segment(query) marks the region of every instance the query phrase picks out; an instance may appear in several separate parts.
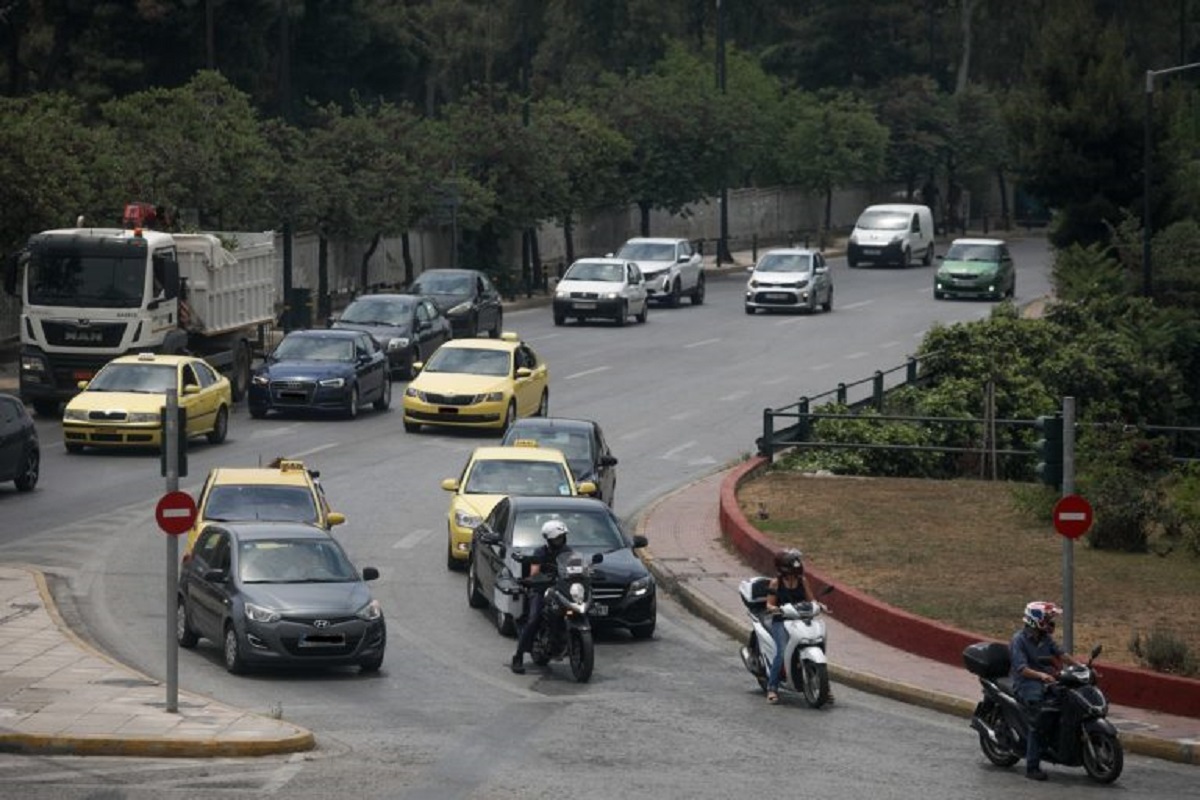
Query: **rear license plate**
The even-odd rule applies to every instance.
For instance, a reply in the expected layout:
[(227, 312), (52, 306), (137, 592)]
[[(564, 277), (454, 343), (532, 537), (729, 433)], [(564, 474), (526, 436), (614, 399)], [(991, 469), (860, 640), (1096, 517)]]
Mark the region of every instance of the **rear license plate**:
[(596, 304), (593, 302), (576, 302), (573, 304), (575, 309), (592, 309), (596, 308)]
[(593, 616), (602, 617), (608, 615), (609, 610), (607, 605), (597, 603), (593, 603), (588, 612)]

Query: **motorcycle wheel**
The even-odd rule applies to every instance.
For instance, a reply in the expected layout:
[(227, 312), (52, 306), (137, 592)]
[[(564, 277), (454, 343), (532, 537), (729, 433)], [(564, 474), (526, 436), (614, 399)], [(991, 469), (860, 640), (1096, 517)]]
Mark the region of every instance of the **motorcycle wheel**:
[(762, 691), (767, 691), (768, 685), (767, 674), (766, 670), (763, 666), (764, 662), (759, 646), (757, 636), (755, 632), (751, 632), (747, 647), (750, 653), (753, 663), (760, 665), (760, 672), (753, 673)]
[(542, 627), (538, 632), (534, 640), (531, 651), (531, 658), (534, 664), (540, 667), (546, 666), (551, 659), (551, 651), (552, 647), (545, 623)]
[(590, 679), (594, 665), (594, 645), (591, 631), (571, 631), (569, 647), (572, 673), (576, 681), (580, 683), (585, 683)]
[[(985, 733), (980, 732), (979, 736), (981, 749), (990, 762), (999, 767), (1010, 767), (1020, 761), (1020, 756), (1014, 753), (1007, 746), (993, 741)], [(1004, 730), (1008, 724), (999, 707), (994, 707), (986, 711), (982, 719), (986, 726), (992, 730), (999, 731)]]
[(828, 701), (830, 692), (828, 668), (826, 664), (800, 660), (799, 667), (802, 671), (803, 693), (809, 706), (815, 708), (820, 708)]
[(1119, 777), (1123, 768), (1123, 747), (1116, 737), (1104, 732), (1085, 732), (1086, 739), (1083, 745), (1083, 764), (1088, 775), (1094, 780), (1102, 784), (1112, 783)]

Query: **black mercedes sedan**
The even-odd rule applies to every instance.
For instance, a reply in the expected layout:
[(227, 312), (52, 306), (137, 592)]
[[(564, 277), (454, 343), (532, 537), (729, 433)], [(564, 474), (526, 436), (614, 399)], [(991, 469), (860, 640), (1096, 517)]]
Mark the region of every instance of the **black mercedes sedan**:
[(470, 607), (490, 609), (500, 633), (508, 635), (516, 633), (518, 620), (524, 615), (523, 598), (506, 594), (497, 585), (497, 578), (521, 577), (525, 568), (518, 556), (528, 555), (543, 544), (541, 530), (544, 523), (552, 519), (562, 521), (568, 527), (567, 546), (587, 558), (596, 553), (603, 553), (603, 561), (593, 567), (593, 602), (589, 615), (594, 628), (616, 627), (628, 629), (635, 639), (647, 639), (653, 635), (656, 625), (656, 584), (652, 575), (633, 550), (647, 546), (645, 536), (626, 536), (612, 510), (602, 501), (586, 497), (564, 497), (510, 496), (501, 500), (474, 532), (468, 560), (467, 596)]
[(391, 377), (409, 379), (413, 377), (413, 364), (426, 361), (439, 346), (453, 337), (451, 325), (433, 299), (404, 294), (372, 294), (360, 296), (350, 303), (331, 325), (333, 329), (359, 330), (369, 333), (386, 354)]
[(253, 418), (263, 418), (271, 411), (335, 412), (353, 420), (364, 404), (371, 403), (376, 410), (385, 411), (390, 407), (392, 392), (387, 357), (374, 339), (367, 332), (348, 330), (297, 330), (287, 334), (252, 375), (248, 398), (248, 409)]
[(220, 646), (227, 671), (239, 675), (252, 667), (278, 665), (326, 667), (354, 665), (364, 672), (376, 672), (383, 664), (387, 633), (382, 610), (365, 583), (379, 578), (377, 569), (365, 566), (359, 574), (337, 541), (322, 528), (302, 523), (256, 522), (252, 523), (213, 523), (204, 529), (181, 569), (176, 609), (176, 637), (180, 648), (194, 648), (202, 637)]
[(471, 269), (431, 269), (421, 273), (409, 287), (409, 292), (427, 296), (433, 299), (452, 324), (454, 338), (471, 338), (486, 334), (494, 338), (499, 338), (503, 325), (503, 309), (500, 295), (486, 274), (480, 271)]

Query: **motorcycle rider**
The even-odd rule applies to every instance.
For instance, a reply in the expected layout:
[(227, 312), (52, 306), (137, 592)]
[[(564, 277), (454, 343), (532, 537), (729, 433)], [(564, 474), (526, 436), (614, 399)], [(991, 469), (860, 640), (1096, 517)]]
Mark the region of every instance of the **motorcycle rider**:
[[(529, 560), (530, 567), (529, 578), (541, 574), (557, 574), (557, 559), (566, 548), (568, 528), (562, 520), (552, 519), (543, 524), (541, 531), (545, 544), (536, 549)], [(516, 651), (512, 658), (510, 667), (513, 673), (524, 674), (525, 670), (523, 662), (524, 653), (529, 652), (542, 622), (542, 612), (544, 601), (543, 592), (532, 592), (525, 624), (520, 632)]]
[(779, 613), (782, 606), (791, 603), (799, 603), (815, 598), (804, 573), (802, 553), (798, 549), (788, 548), (776, 554), (775, 561), (777, 576), (769, 583), (766, 601), (766, 613), (771, 616), (770, 629), (775, 645), (775, 653), (768, 672), (767, 691), (767, 701), (773, 705), (779, 702), (778, 690), (783, 666), (784, 652), (788, 638), (784, 620)]
[(1044, 782), (1049, 776), (1039, 767), (1048, 715), (1044, 709), (1054, 703), (1055, 697), (1046, 688), (1056, 683), (1055, 658), (1072, 665), (1080, 662), (1064, 651), (1052, 637), (1061, 608), (1052, 602), (1032, 601), (1025, 606), (1022, 629), (1013, 636), (1010, 646), (1011, 675), (1015, 695), (1025, 705), (1029, 719), (1026, 754), (1026, 778)]

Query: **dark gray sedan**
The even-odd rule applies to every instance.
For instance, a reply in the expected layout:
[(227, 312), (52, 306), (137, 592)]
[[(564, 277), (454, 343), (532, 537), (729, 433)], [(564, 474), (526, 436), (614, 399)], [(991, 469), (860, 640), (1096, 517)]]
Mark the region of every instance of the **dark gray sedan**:
[(409, 379), (413, 377), (412, 364), (426, 361), (439, 346), (453, 336), (451, 324), (432, 299), (404, 294), (375, 294), (361, 296), (350, 303), (331, 326), (336, 329), (360, 330), (369, 333), (384, 351), (388, 360), (390, 374), (394, 378)]
[(321, 528), (301, 523), (271, 523), (211, 524), (201, 534), (181, 570), (176, 615), (176, 637), (181, 648), (193, 648), (201, 637), (221, 645), (226, 669), (237, 675), (254, 665), (331, 666), (356, 665), (364, 672), (378, 671), (384, 659), (386, 631), (382, 610), (365, 583), (378, 578), (378, 570), (368, 566), (358, 573), (337, 541)]
[(13, 395), (0, 394), (0, 482), (13, 481), (18, 491), (31, 491), (37, 484), (40, 472), (40, 451), (38, 435), (33, 421), (21, 400)]

